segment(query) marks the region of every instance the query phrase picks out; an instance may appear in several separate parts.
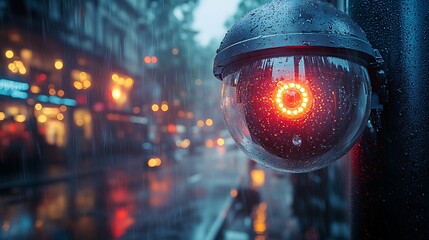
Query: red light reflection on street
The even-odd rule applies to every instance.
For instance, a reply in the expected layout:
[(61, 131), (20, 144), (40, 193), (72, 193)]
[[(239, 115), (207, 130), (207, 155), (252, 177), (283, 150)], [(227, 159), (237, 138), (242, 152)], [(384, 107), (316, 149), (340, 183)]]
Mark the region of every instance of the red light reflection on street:
[(118, 208), (115, 212), (114, 217), (112, 223), (112, 233), (113, 237), (117, 239), (124, 235), (126, 233), (127, 229), (131, 227), (134, 223), (135, 222), (134, 218), (130, 215), (128, 209), (124, 208)]
[(110, 218), (109, 222), (110, 222), (112, 236), (117, 239), (125, 235), (127, 231), (135, 222), (134, 217), (130, 214), (135, 208), (135, 196), (132, 190), (130, 189), (128, 176), (125, 172), (121, 171), (114, 171), (109, 174), (109, 178), (107, 182), (108, 190), (108, 207), (111, 212), (115, 213)]

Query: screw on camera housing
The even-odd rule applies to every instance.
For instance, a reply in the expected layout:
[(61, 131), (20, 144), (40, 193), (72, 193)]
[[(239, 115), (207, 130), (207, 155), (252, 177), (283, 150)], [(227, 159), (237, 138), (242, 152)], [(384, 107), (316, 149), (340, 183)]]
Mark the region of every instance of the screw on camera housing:
[[(255, 161), (277, 170), (287, 172), (304, 172), (321, 168), (344, 156), (358, 140), (367, 124), (371, 109), (375, 109), (378, 113), (382, 111), (382, 104), (388, 100), (382, 58), (378, 51), (373, 49), (361, 28), (346, 15), (330, 4), (314, 0), (286, 1), (277, 0), (255, 9), (234, 24), (221, 43), (214, 61), (213, 74), (223, 81), (221, 107), (227, 127), (240, 149)], [(371, 93), (373, 88), (377, 94)]]

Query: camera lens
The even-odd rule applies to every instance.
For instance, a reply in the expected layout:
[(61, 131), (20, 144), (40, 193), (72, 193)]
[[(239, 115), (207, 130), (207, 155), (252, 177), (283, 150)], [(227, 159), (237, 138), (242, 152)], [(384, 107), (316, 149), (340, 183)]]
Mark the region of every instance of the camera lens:
[(281, 171), (292, 172), (301, 172), (314, 170), (325, 166), (340, 158), (351, 149), (358, 139), (364, 128), (369, 115), (371, 88), (367, 68), (359, 63), (337, 57), (329, 56), (289, 56), (260, 59), (249, 61), (229, 67), (224, 73), (221, 106), (226, 125), (237, 144), (250, 158), (265, 165)]

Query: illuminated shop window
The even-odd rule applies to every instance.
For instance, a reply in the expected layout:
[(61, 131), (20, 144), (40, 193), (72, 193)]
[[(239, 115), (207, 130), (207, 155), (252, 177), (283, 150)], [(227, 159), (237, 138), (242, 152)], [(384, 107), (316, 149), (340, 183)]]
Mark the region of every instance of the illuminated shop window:
[(67, 115), (63, 107), (57, 106), (54, 107), (50, 106), (45, 106), (41, 103), (37, 103), (34, 107), (34, 115), (38, 123), (39, 128), (39, 132), (44, 136), (47, 143), (51, 145), (54, 145), (58, 147), (63, 147), (66, 145), (67, 135), (67, 124), (66, 117)]
[(134, 79), (128, 76), (117, 73), (112, 73), (110, 78), (110, 86), (109, 91), (110, 91), (108, 95), (110, 100), (110, 107), (112, 108), (121, 110), (125, 108), (130, 107), (129, 98), (130, 92), (132, 88), (134, 85)]
[(83, 134), (85, 139), (91, 139), (93, 135), (92, 122), (92, 118), (91, 114), (88, 110), (84, 109), (77, 109), (76, 111), (75, 109), (73, 116), (74, 124), (79, 127), (83, 129)]

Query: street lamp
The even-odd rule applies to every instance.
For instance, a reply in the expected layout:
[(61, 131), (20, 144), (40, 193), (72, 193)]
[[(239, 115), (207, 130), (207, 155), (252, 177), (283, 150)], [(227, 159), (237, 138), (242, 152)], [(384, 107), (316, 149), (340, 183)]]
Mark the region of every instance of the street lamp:
[(319, 169), (337, 160), (347, 153), (356, 143), (367, 125), (371, 109), (382, 110), (379, 100), (386, 101), (384, 74), (381, 68), (383, 61), (377, 50), (373, 49), (361, 28), (346, 15), (329, 4), (315, 0), (293, 1), (275, 0), (252, 11), (234, 24), (221, 43), (214, 61), (214, 75), (223, 81), (221, 107), (227, 127), (240, 149), (255, 161), (277, 170), (285, 172), (304, 172)]

